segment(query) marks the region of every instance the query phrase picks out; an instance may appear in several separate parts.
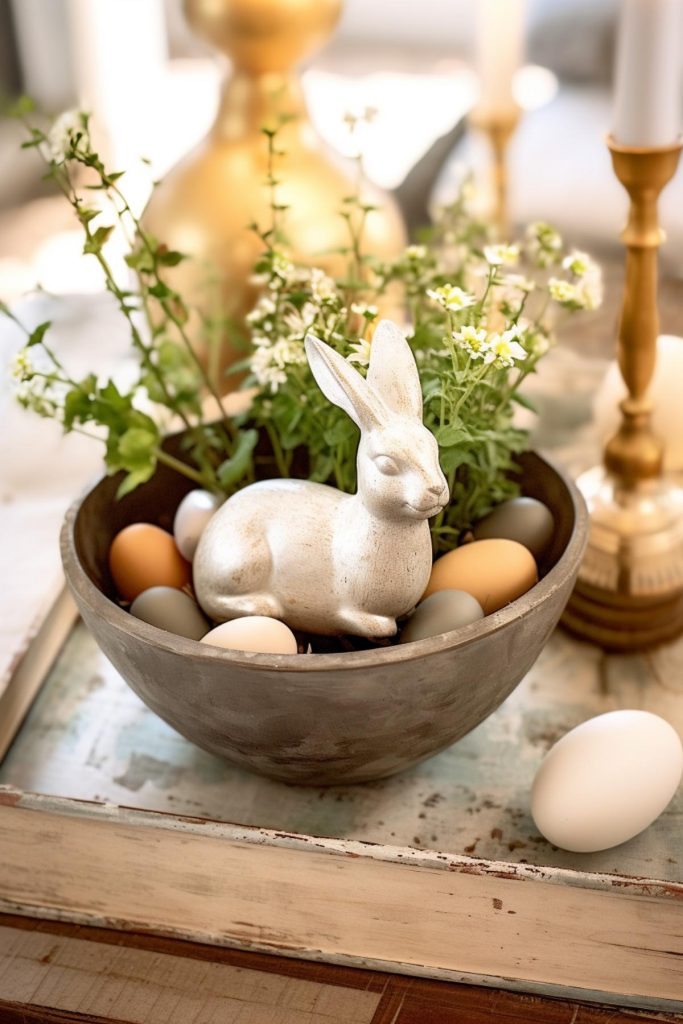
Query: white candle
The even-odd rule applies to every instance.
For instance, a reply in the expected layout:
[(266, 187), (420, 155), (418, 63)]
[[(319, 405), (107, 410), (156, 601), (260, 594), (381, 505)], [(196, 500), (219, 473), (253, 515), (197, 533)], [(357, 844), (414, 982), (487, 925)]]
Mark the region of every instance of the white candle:
[(481, 113), (493, 114), (507, 112), (516, 106), (513, 93), (513, 76), (523, 62), (526, 12), (526, 0), (477, 0), (477, 59), (480, 82), (480, 95), (478, 109)]
[(613, 137), (621, 145), (639, 147), (667, 146), (675, 142), (681, 130), (681, 62), (683, 51), (683, 0), (622, 0), (617, 51)]

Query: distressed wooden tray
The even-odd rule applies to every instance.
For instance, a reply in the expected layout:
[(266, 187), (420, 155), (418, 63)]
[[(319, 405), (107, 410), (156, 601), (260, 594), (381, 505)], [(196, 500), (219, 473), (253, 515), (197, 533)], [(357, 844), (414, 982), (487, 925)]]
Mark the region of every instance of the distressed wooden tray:
[(593, 714), (620, 706), (655, 710), (683, 730), (683, 645), (671, 646), (649, 656), (608, 656), (557, 632), (524, 682), (494, 715), (454, 747), (396, 778), (362, 786), (321, 789), (300, 788), (258, 778), (200, 751), (175, 733), (138, 701), (79, 624), (72, 635), (0, 769), (0, 910), (181, 936), (224, 945), (502, 987), (683, 1012), (683, 793), (648, 831), (618, 849), (595, 855), (570, 855), (553, 848), (538, 833), (529, 815), (529, 787), (544, 752), (564, 731)]

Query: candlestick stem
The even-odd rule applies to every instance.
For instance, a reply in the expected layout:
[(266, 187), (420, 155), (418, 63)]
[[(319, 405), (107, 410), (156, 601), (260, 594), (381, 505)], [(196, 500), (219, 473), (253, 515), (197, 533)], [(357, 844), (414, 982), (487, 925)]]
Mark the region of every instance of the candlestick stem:
[(608, 443), (605, 450), (605, 464), (607, 469), (621, 479), (626, 486), (662, 474), (663, 444), (651, 430), (651, 403), (646, 395), (654, 371), (659, 323), (657, 303), (658, 249), (665, 237), (658, 223), (658, 195), (676, 171), (681, 145), (654, 149), (638, 149), (620, 146), (610, 139), (608, 143), (616, 176), (626, 189), (630, 198), (629, 218), (621, 237), (627, 248), (625, 285), (618, 340), (618, 363), (629, 394), (621, 404), (622, 422), (617, 433)]
[(493, 214), (492, 219), (497, 237), (501, 240), (509, 239), (510, 227), (509, 202), (509, 177), (508, 156), (510, 142), (519, 123), (521, 112), (516, 106), (505, 110), (495, 111), (474, 110), (470, 116), (470, 123), (487, 137), (492, 159)]

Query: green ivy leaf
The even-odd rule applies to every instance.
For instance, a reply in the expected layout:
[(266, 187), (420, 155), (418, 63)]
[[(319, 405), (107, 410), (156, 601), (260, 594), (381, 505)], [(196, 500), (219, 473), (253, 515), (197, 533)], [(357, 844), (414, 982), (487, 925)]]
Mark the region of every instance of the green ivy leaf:
[(174, 267), (187, 258), (186, 254), (180, 252), (175, 250), (163, 250), (160, 248), (157, 254), (157, 258), (160, 265), (168, 267)]
[(46, 321), (37, 326), (31, 333), (26, 343), (26, 347), (30, 348), (41, 343), (47, 330), (51, 327), (51, 321)]
[(241, 432), (233, 455), (219, 466), (217, 470), (217, 477), (222, 487), (228, 489), (238, 482), (246, 473), (251, 463), (252, 454), (258, 439), (258, 432), (252, 428)]
[(83, 247), (84, 254), (94, 254), (98, 253), (114, 231), (114, 225), (98, 227), (86, 241)]

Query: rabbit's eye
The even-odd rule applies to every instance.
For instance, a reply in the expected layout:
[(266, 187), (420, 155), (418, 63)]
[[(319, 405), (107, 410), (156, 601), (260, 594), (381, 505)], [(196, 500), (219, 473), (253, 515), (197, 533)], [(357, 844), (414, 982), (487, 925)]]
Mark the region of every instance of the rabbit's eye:
[(385, 455), (380, 455), (376, 457), (375, 461), (378, 468), (382, 474), (391, 476), (399, 474), (399, 467), (396, 461), (390, 457)]

